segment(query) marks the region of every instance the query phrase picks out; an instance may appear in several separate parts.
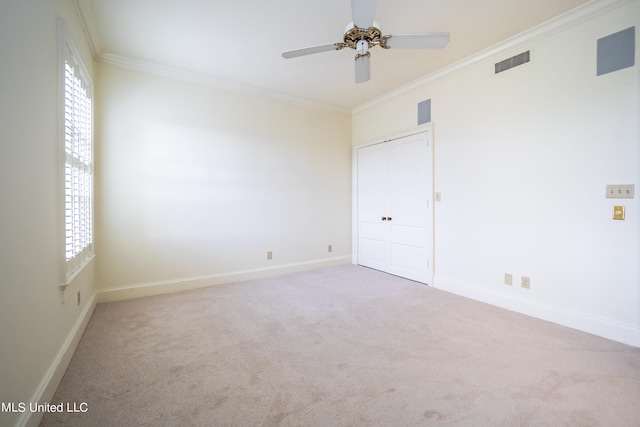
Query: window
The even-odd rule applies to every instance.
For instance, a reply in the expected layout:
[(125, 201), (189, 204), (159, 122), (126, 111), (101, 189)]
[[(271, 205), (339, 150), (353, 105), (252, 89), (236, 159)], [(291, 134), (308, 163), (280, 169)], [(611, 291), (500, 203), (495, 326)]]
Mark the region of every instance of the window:
[(92, 84), (67, 31), (65, 31), (64, 62), (64, 111), (63, 115), (64, 151), (64, 232), (67, 281), (93, 256), (93, 137), (92, 114)]

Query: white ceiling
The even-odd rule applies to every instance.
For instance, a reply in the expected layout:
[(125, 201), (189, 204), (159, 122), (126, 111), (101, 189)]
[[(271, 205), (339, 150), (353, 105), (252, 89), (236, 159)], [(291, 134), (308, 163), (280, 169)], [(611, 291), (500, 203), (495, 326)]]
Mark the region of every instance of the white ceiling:
[(378, 0), (376, 16), (384, 34), (420, 33), (445, 31), (451, 33), (450, 44), (444, 50), (383, 50), (377, 46), (371, 52), (371, 81), (361, 84), (354, 84), (354, 50), (347, 49), (291, 59), (283, 59), (280, 52), (341, 41), (344, 28), (351, 20), (350, 0), (76, 0), (97, 58), (117, 58), (122, 61), (140, 60), (201, 74), (269, 92), (307, 100), (347, 110), (407, 84), (509, 38), (587, 2), (582, 0)]

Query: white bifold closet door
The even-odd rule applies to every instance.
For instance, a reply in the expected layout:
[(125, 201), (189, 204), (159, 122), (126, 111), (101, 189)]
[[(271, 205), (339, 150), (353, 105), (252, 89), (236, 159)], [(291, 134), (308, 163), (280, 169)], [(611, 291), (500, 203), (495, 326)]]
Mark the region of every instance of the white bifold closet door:
[(369, 267), (414, 280), (429, 284), (431, 280), (431, 246), (432, 248), (430, 202), (432, 191), (432, 174), (430, 131), (364, 147), (357, 149), (357, 264)]

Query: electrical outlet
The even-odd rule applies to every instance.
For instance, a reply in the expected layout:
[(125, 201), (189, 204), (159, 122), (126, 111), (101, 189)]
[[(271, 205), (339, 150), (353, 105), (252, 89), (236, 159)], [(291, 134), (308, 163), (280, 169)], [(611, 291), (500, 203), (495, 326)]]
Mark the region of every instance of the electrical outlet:
[(441, 202), (441, 192), (435, 192), (434, 197), (435, 201), (437, 202)]
[(271, 260), (273, 255), (272, 256), (272, 252), (270, 251), (268, 252), (267, 253), (267, 260)]
[(526, 276), (522, 276), (521, 279), (521, 287), (526, 289), (530, 289), (530, 278)]
[(513, 278), (512, 274), (508, 273), (505, 273), (504, 281), (505, 285), (512, 285), (513, 283)]
[(624, 220), (625, 218), (625, 206), (614, 206), (613, 217), (614, 220)]

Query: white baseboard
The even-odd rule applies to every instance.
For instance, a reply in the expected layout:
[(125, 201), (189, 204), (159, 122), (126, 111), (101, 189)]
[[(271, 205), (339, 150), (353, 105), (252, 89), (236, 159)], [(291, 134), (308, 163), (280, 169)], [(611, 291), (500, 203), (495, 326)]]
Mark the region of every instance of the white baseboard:
[[(86, 304), (68, 335), (63, 345), (30, 401), (43, 403), (51, 401), (73, 356), (73, 355), (94, 311), (97, 303), (97, 294), (93, 293)], [(21, 416), (16, 425), (22, 427), (35, 427), (39, 425), (45, 413), (39, 412), (32, 413), (26, 410)]]
[(273, 267), (232, 272), (203, 276), (156, 282), (138, 284), (98, 290), (97, 295), (99, 303), (109, 302), (144, 297), (188, 290), (235, 282), (257, 279), (299, 271), (344, 264), (350, 264), (351, 256), (340, 257), (292, 264), (281, 265)]
[(438, 289), (486, 303), (523, 314), (602, 337), (636, 347), (640, 347), (640, 330), (637, 326), (595, 316), (571, 310), (526, 299), (511, 296), (476, 287), (444, 277), (436, 275), (434, 279), (434, 288)]

